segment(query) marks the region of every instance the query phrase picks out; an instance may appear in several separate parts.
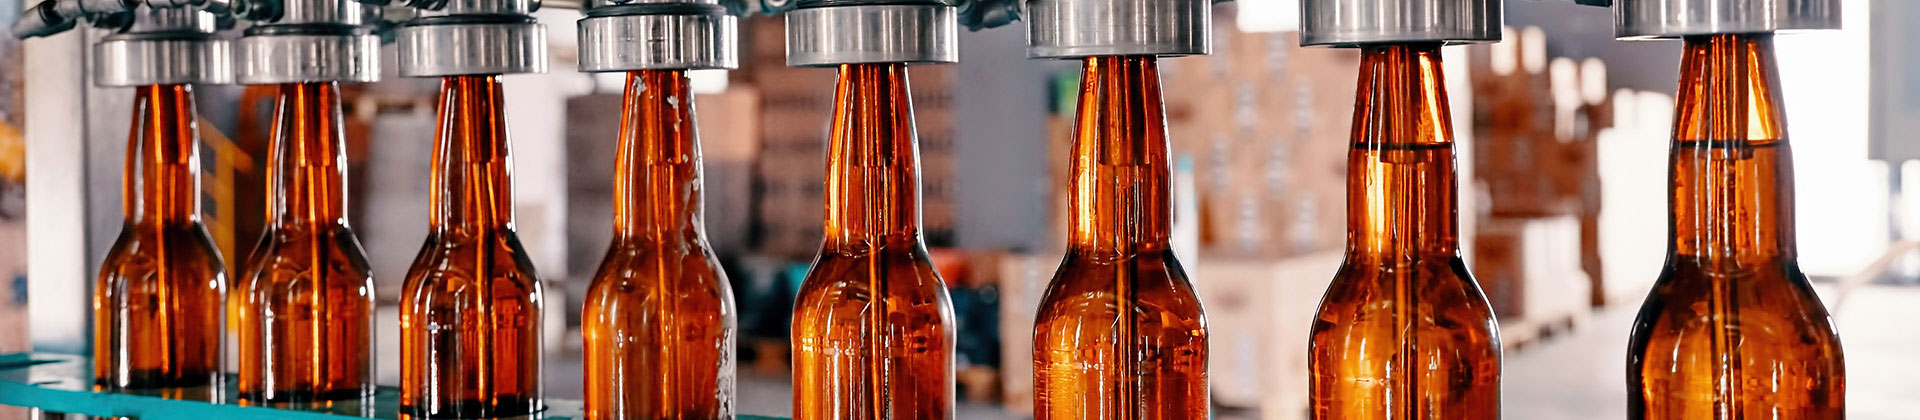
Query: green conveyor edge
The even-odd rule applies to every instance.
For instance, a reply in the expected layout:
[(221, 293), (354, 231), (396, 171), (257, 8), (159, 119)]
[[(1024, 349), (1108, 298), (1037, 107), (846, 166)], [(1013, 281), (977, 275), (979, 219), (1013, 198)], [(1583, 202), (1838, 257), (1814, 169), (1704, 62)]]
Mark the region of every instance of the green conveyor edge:
[[(397, 389), (382, 386), (377, 392), (370, 408), (360, 405), (305, 409), (242, 406), (233, 401), (230, 384), (218, 402), (177, 399), (131, 393), (100, 392), (93, 390), (87, 358), (74, 355), (38, 353), (14, 353), (0, 355), (0, 405), (37, 408), (43, 411), (106, 417), (129, 417), (141, 420), (230, 420), (247, 419), (331, 420), (372, 418), (397, 419)], [(580, 402), (548, 399), (547, 409), (538, 415), (520, 418), (543, 420), (569, 420), (582, 418)], [(773, 417), (742, 415), (738, 420), (778, 420)]]

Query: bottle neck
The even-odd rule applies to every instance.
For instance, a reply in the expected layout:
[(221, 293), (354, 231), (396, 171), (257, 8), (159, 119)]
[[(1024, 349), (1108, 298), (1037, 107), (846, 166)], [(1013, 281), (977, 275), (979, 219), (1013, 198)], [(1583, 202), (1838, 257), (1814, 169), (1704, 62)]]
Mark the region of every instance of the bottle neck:
[(1686, 39), (1675, 118), (1674, 141), (1671, 152), (1672, 254), (1733, 262), (1755, 262), (1794, 255), (1793, 193), (1790, 152), (1787, 144), (1771, 36), (1766, 34), (1693, 36)]
[(138, 87), (123, 183), (123, 209), (127, 222), (137, 224), (170, 224), (195, 222), (199, 220), (200, 194), (197, 121), (192, 89), (189, 85), (148, 85)]
[(1169, 148), (1156, 58), (1149, 56), (1105, 56), (1086, 58), (1084, 63), (1069, 181), (1069, 247), (1075, 251), (1125, 255), (1168, 250), (1170, 227)]
[(510, 171), (511, 165), (507, 133), (501, 107), (500, 84), (493, 75), (445, 76), (440, 95), (439, 125), (430, 186), (430, 229), (436, 232), (462, 231), (475, 233), (511, 227), (513, 220)]
[(285, 84), (276, 86), (272, 146), (267, 169), (271, 192), (267, 195), (270, 226), (345, 225), (345, 188), (346, 172), (344, 131), (337, 83), (329, 82)]
[(920, 241), (919, 179), (917, 143), (909, 94), (906, 65), (897, 63), (841, 65), (837, 87), (833, 121), (828, 143), (828, 160), (826, 178), (825, 234), (827, 247), (867, 246), (883, 242)]
[(1390, 44), (1364, 47), (1348, 170), (1348, 254), (1402, 260), (1418, 257), (1451, 257), (1458, 256), (1456, 186), (1451, 125), (1438, 44)]
[(700, 156), (689, 81), (681, 70), (642, 70), (628, 73), (616, 162), (614, 189), (614, 223), (616, 238), (644, 238), (655, 241), (698, 238), (702, 214), (702, 194)]

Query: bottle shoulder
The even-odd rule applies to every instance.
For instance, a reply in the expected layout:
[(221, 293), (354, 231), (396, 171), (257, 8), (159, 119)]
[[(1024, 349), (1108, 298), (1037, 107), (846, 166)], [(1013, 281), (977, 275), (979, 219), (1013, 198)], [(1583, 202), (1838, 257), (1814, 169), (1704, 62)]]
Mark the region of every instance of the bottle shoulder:
[(404, 287), (407, 298), (417, 293), (460, 293), (485, 287), (517, 294), (531, 295), (530, 299), (537, 299), (541, 289), (541, 281), (528, 254), (508, 229), (502, 234), (450, 238), (443, 234), (430, 234), (426, 244), (408, 271)]
[(335, 225), (329, 228), (312, 230), (272, 229), (265, 233), (260, 242), (250, 254), (242, 271), (244, 277), (251, 280), (261, 277), (283, 278), (323, 269), (328, 278), (349, 281), (371, 282), (372, 272), (368, 255), (353, 232), (344, 226)]
[(703, 250), (691, 250), (696, 252), (623, 249), (617, 247), (611, 250), (598, 268), (589, 284), (587, 298), (590, 307), (595, 302), (611, 304), (649, 299), (654, 296), (666, 295), (722, 301), (731, 306), (732, 295), (729, 278), (710, 253)]
[(1644, 302), (1637, 316), (1633, 336), (1637, 342), (1660, 336), (1683, 340), (1689, 337), (1702, 339), (1723, 324), (1738, 329), (1742, 339), (1757, 343), (1772, 342), (1784, 345), (1819, 343), (1838, 344), (1827, 306), (1807, 279), (1789, 259), (1759, 265), (1714, 267), (1677, 261), (1669, 263)]
[(110, 282), (126, 282), (161, 279), (191, 279), (195, 281), (214, 280), (205, 283), (214, 288), (224, 288), (227, 278), (224, 260), (202, 224), (195, 222), (158, 226), (127, 224), (110, 248), (99, 271), (100, 280)]

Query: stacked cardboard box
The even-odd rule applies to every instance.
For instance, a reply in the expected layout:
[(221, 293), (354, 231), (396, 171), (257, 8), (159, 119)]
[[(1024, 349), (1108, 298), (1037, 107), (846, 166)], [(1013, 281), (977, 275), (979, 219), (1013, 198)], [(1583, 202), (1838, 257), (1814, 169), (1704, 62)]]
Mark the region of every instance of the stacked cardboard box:
[(1502, 218), (1482, 222), (1477, 233), (1472, 270), (1490, 301), (1510, 344), (1522, 344), (1543, 325), (1579, 320), (1587, 312), (1591, 284), (1581, 266), (1579, 219), (1571, 215), (1539, 218)]
[[(596, 271), (612, 235), (612, 199), (621, 113), (605, 111), (622, 107), (623, 94), (603, 93), (569, 98), (567, 104), (567, 189), (572, 201), (568, 207), (567, 234), (569, 253), (567, 271), (584, 277)], [(748, 233), (749, 219), (741, 204), (751, 202), (748, 168), (758, 152), (757, 119), (758, 95), (751, 87), (735, 86), (721, 93), (695, 95), (695, 108), (702, 158), (706, 224), (710, 245), (720, 254), (736, 254), (743, 249)]]
[(1340, 248), (1343, 241), (1345, 167), (1358, 62), (1357, 52), (1349, 49), (1301, 48), (1294, 33), (1244, 33), (1236, 29), (1227, 15), (1216, 21), (1214, 55), (1165, 60), (1162, 72), (1166, 94), (1170, 136), (1175, 152), (1193, 157), (1199, 203), (1201, 247), (1208, 255), (1244, 258), (1278, 258)]
[(1203, 259), (1199, 263), (1207, 268), (1195, 281), (1197, 290), (1206, 305), (1210, 344), (1209, 363), (1211, 390), (1216, 404), (1229, 407), (1254, 409), (1262, 420), (1305, 420), (1309, 405), (1307, 364), (1310, 332), (1324, 290), (1342, 262), (1344, 252), (1328, 251), (1285, 259), (1254, 261), (1231, 259)]
[(1474, 111), (1475, 184), (1483, 188), (1487, 198), (1486, 214), (1496, 217), (1539, 217), (1572, 213), (1576, 209), (1566, 192), (1558, 188), (1551, 171), (1563, 169), (1555, 163), (1562, 160), (1567, 148), (1555, 135), (1555, 105), (1547, 65), (1544, 36), (1537, 27), (1524, 30), (1506, 30), (1503, 42), (1470, 47)]
[[(1470, 47), (1474, 107), (1475, 141), (1474, 184), (1486, 199), (1475, 239), (1475, 272), (1504, 322), (1559, 317), (1603, 302), (1600, 284), (1598, 243), (1599, 187), (1596, 138), (1600, 131), (1611, 124), (1606, 96), (1604, 67), (1596, 59), (1583, 66), (1564, 58), (1548, 59), (1545, 36), (1539, 28), (1507, 29), (1504, 42)], [(1579, 290), (1555, 289), (1558, 293), (1579, 293), (1577, 302), (1537, 293), (1537, 276), (1564, 277), (1569, 274), (1522, 268), (1546, 264), (1534, 249), (1549, 246), (1573, 250), (1573, 268), (1587, 284)], [(1576, 221), (1569, 235), (1520, 238), (1517, 227), (1551, 222), (1563, 217)], [(1566, 243), (1547, 245), (1541, 241), (1562, 241)]]
[[(784, 50), (784, 23), (778, 19), (760, 17), (745, 23), (750, 54), (732, 80), (755, 87), (760, 93), (760, 154), (755, 158), (753, 186), (759, 198), (753, 211), (760, 252), (792, 258), (808, 258), (818, 251), (823, 216), (826, 139), (831, 121), (837, 74), (832, 68), (795, 68), (786, 66)], [(952, 186), (954, 123), (952, 116), (953, 71), (950, 66), (914, 66), (909, 73), (921, 151), (923, 226), (932, 245), (951, 244), (954, 219)]]

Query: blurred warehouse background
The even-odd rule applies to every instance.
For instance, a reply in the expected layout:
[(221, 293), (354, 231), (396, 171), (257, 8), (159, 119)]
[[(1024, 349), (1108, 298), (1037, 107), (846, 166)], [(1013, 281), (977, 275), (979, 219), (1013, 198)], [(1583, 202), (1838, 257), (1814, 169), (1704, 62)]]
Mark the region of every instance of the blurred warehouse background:
[[(1608, 10), (1559, 1), (1510, 0), (1505, 43), (1448, 49), (1447, 65), (1460, 148), (1464, 249), (1500, 318), (1507, 354), (1508, 418), (1622, 419), (1626, 327), (1665, 258), (1667, 141), (1680, 45), (1674, 42), (1615, 42)], [(1301, 49), (1292, 31), (1297, 3), (1287, 0), (1242, 0), (1217, 6), (1214, 55), (1166, 60), (1163, 75), (1175, 165), (1177, 245), (1204, 299), (1212, 332), (1212, 389), (1223, 418), (1304, 418), (1306, 328), (1343, 247), (1345, 157), (1359, 54), (1351, 50)], [(1778, 38), (1796, 168), (1800, 261), (1835, 311), (1848, 351), (1854, 419), (1911, 419), (1920, 403), (1920, 359), (1898, 357), (1920, 346), (1920, 331), (1898, 328), (1920, 304), (1920, 180), (1920, 12), (1920, 3), (1904, 0), (1848, 0), (1845, 30)], [(962, 35), (959, 65), (914, 67), (911, 74), (922, 152), (927, 240), (952, 292), (958, 322), (963, 418), (1019, 418), (1031, 402), (1031, 314), (1064, 246), (1064, 184), (1078, 63), (1027, 60), (1024, 28), (1017, 25)], [(740, 311), (743, 412), (786, 414), (787, 324), (792, 296), (821, 238), (823, 155), (834, 71), (785, 67), (780, 20), (759, 16), (742, 22), (742, 68), (698, 73), (695, 86), (705, 160), (708, 234), (733, 280)], [(51, 315), (86, 307), (85, 288), (111, 240), (117, 225), (129, 92), (85, 84), (81, 50), (98, 32), (78, 32), (29, 43), (0, 38), (0, 351), (80, 351), (85, 321)], [(552, 294), (550, 308), (549, 397), (578, 398), (578, 312), (587, 281), (609, 241), (611, 180), (622, 75), (576, 73), (571, 10), (542, 10), (554, 48), (550, 73), (504, 77), (514, 152), (518, 228)], [(352, 219), (373, 258), (382, 302), (396, 302), (401, 279), (424, 234), (435, 80), (390, 77), (383, 82), (347, 87)], [(238, 263), (260, 233), (270, 106), (266, 89), (211, 85), (200, 90), (208, 222), (229, 264)], [(382, 384), (396, 381), (397, 322), (382, 321)], [(29, 278), (71, 281), (67, 288), (26, 291)], [(0, 0), (0, 21), (12, 22), (22, 9), (16, 0)]]

